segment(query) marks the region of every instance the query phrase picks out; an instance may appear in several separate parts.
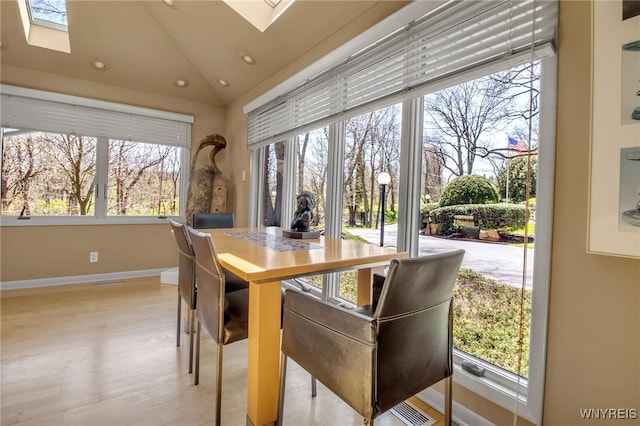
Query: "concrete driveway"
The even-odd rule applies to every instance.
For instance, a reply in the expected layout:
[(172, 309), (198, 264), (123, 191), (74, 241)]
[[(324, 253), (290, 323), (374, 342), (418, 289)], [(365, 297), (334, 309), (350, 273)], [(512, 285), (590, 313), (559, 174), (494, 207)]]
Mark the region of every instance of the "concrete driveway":
[[(469, 269), (500, 282), (517, 287), (521, 287), (523, 276), (524, 250), (522, 247), (515, 247), (499, 243), (470, 241), (420, 235), (419, 250), (420, 255), (432, 254), (459, 249), (465, 249), (465, 255), (463, 259), (462, 268)], [(380, 244), (380, 229), (351, 228), (349, 232), (359, 236), (372, 243)], [(396, 247), (397, 235), (397, 225), (385, 225), (384, 232), (384, 246), (391, 247)], [(533, 271), (534, 249), (528, 249), (526, 256), (527, 260), (526, 275), (526, 288), (531, 290)]]

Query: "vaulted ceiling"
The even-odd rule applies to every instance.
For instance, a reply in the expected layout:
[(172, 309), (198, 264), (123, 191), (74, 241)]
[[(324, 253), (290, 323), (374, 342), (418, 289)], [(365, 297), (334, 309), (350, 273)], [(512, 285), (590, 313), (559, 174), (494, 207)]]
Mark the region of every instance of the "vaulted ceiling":
[[(342, 1), (321, 1), (297, 0), (277, 20), (262, 33), (221, 0), (174, 0), (174, 6), (170, 7), (160, 0), (131, 1), (127, 0), (67, 0), (68, 21), (71, 54), (28, 45), (20, 20), (18, 0), (0, 0), (1, 47), (0, 58), (2, 64), (44, 71), (214, 105), (225, 106), (324, 41), (331, 40), (334, 35), (375, 23), (406, 5), (408, 1), (372, 1), (364, 0)], [(256, 58), (256, 64), (250, 65), (242, 61), (241, 54), (248, 54)], [(107, 70), (100, 71), (90, 67), (95, 60), (107, 64)], [(187, 80), (190, 84), (183, 89), (176, 85), (176, 80)], [(218, 79), (228, 81), (229, 87), (220, 86)]]

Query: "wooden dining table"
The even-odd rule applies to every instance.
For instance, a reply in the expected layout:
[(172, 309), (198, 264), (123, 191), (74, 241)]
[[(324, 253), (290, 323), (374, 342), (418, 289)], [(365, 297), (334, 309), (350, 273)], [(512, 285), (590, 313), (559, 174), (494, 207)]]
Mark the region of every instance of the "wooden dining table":
[(321, 236), (316, 239), (295, 239), (282, 237), (282, 228), (272, 227), (254, 228), (203, 229), (199, 231), (211, 234), (218, 257), (223, 267), (250, 283), (249, 306), (247, 408), (247, 424), (257, 426), (270, 425), (276, 422), (278, 409), (281, 306), (281, 280), (353, 269), (358, 269), (358, 288), (357, 305), (370, 304), (372, 272), (388, 264), (391, 259), (407, 257), (409, 253), (399, 252), (394, 248), (380, 247), (372, 244)]

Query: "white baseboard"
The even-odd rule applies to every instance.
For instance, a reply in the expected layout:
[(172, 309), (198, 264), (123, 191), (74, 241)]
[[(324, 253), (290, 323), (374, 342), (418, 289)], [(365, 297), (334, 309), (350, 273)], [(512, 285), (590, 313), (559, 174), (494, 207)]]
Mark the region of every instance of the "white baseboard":
[(178, 284), (178, 267), (168, 269), (161, 272), (160, 276), (160, 280), (161, 284), (179, 285)]
[(167, 269), (155, 269), (109, 273), (84, 275), (26, 280), (10, 281), (0, 282), (0, 290), (24, 289), (72, 284), (91, 283), (107, 281), (112, 281), (135, 278), (154, 276), (159, 276)]
[[(495, 425), (479, 415), (454, 401), (452, 403), (452, 420), (456, 425), (463, 426), (495, 426)], [(444, 395), (433, 388), (429, 388), (417, 394), (417, 397), (439, 412), (444, 413)]]

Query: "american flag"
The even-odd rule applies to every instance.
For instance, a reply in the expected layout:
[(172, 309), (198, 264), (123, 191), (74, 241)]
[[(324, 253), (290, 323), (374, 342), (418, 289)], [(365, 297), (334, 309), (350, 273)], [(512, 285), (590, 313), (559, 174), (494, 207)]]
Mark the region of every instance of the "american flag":
[(509, 136), (508, 139), (509, 150), (520, 152), (526, 152), (529, 150), (527, 146), (523, 141), (515, 139)]

